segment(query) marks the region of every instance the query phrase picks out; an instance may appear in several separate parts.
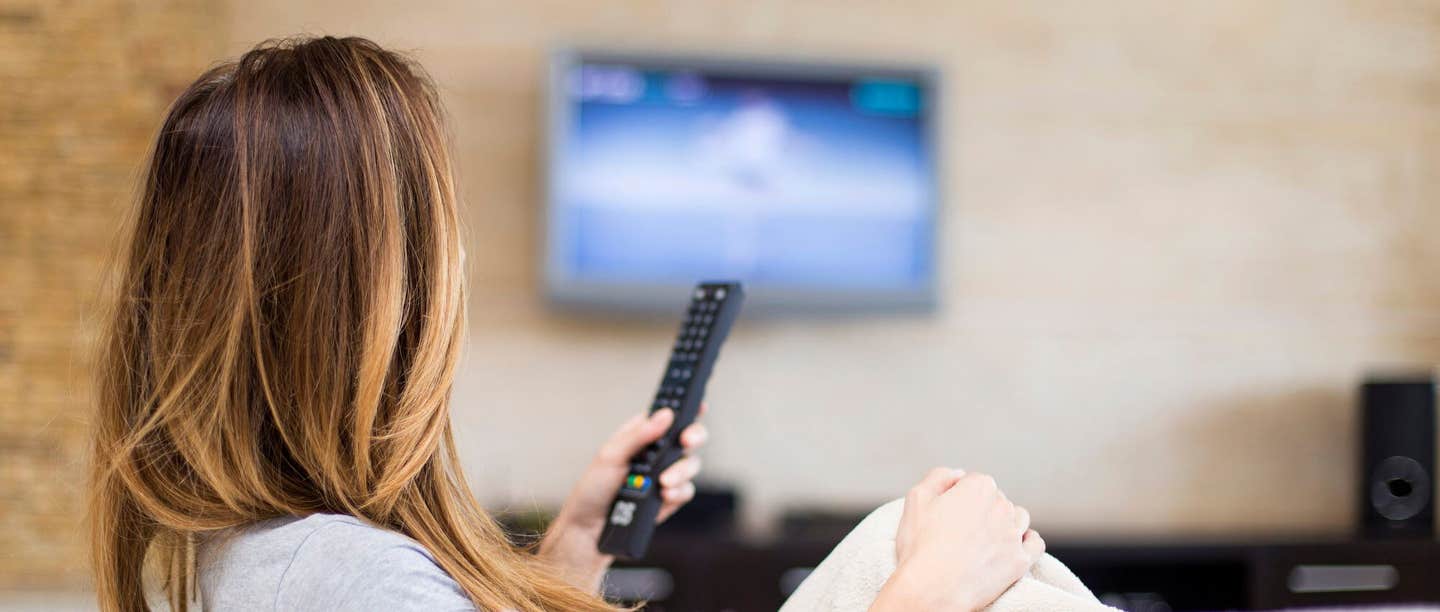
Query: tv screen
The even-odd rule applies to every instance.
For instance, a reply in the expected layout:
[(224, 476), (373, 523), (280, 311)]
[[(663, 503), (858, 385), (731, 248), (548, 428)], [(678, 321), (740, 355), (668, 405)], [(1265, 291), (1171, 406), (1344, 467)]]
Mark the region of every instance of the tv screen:
[(558, 303), (621, 308), (670, 308), (697, 280), (737, 279), (746, 283), (751, 309), (851, 310), (927, 308), (934, 299), (937, 190), (934, 132), (935, 79), (929, 71), (918, 69), (686, 59), (577, 52), (556, 55), (550, 92), (550, 144), (545, 277), (549, 296)]

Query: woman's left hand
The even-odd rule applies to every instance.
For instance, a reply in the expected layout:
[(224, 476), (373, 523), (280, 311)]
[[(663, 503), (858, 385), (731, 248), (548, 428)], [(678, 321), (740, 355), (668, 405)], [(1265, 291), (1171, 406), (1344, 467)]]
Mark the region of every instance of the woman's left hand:
[[(626, 421), (604, 444), (586, 469), (541, 542), (538, 554), (550, 559), (574, 585), (597, 592), (604, 572), (613, 560), (611, 556), (600, 553), (597, 546), (612, 500), (628, 473), (630, 458), (647, 445), (661, 437), (673, 424), (674, 414), (667, 408), (648, 414), (637, 415)], [(706, 442), (708, 431), (697, 421), (681, 432), (680, 442), (687, 456), (668, 467), (657, 479), (663, 503), (657, 521), (663, 521), (694, 497), (695, 491), (693, 480), (700, 470), (700, 459), (692, 453)], [(702, 403), (700, 415), (708, 408)]]

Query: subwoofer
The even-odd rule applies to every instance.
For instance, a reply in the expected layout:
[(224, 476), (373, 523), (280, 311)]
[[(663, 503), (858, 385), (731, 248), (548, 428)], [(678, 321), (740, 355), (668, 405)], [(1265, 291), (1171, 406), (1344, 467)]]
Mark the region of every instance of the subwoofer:
[(1436, 470), (1436, 382), (1431, 377), (1369, 380), (1363, 384), (1361, 394), (1361, 531), (1368, 537), (1434, 537)]

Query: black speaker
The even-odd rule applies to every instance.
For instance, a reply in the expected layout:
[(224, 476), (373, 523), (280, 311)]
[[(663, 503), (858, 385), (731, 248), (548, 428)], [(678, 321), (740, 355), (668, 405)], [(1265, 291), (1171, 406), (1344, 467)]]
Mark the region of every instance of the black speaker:
[(1362, 387), (1361, 423), (1362, 427), (1361, 490), (1362, 534), (1372, 537), (1433, 537), (1436, 478), (1436, 384), (1434, 379), (1416, 379), (1367, 380)]

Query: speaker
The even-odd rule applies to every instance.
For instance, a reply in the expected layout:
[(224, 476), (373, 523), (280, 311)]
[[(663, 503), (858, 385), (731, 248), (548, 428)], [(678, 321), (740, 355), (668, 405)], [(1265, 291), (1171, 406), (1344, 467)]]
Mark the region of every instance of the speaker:
[(1433, 537), (1436, 477), (1436, 382), (1432, 379), (1369, 380), (1363, 384), (1361, 413), (1362, 429), (1361, 486), (1362, 534), (1372, 537)]

